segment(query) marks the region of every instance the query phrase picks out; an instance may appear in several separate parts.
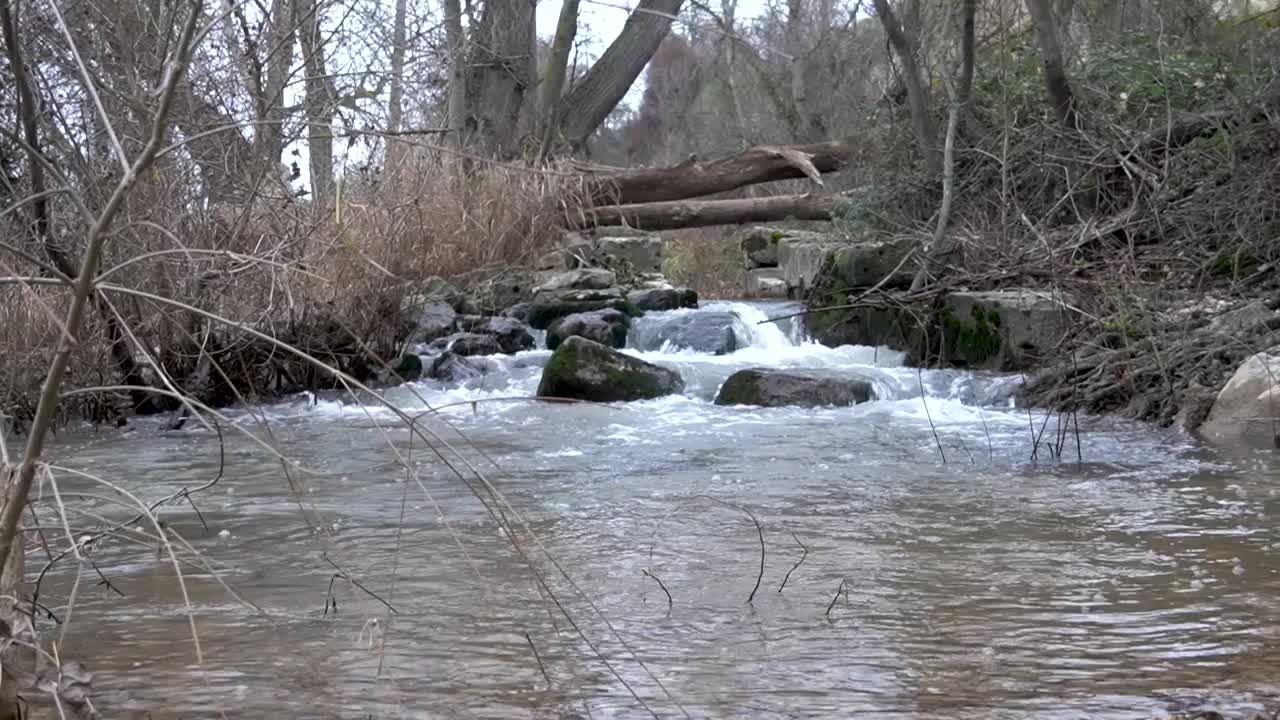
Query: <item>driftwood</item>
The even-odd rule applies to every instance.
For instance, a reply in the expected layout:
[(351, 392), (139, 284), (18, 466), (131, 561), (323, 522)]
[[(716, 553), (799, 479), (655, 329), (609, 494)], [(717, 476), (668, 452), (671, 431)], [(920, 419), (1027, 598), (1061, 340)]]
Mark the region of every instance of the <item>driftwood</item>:
[(786, 219), (830, 221), (842, 196), (805, 194), (743, 199), (662, 202), (598, 207), (584, 212), (577, 221), (577, 228), (624, 225), (643, 230), (661, 230), (731, 224), (780, 221)]
[(799, 146), (759, 146), (735, 155), (707, 162), (699, 162), (695, 156), (680, 164), (665, 168), (650, 168), (587, 174), (592, 202), (599, 205), (624, 205), (681, 200), (724, 192), (759, 183), (807, 177), (821, 185), (821, 174), (838, 171), (847, 166), (851, 158), (851, 149), (843, 143), (828, 142)]

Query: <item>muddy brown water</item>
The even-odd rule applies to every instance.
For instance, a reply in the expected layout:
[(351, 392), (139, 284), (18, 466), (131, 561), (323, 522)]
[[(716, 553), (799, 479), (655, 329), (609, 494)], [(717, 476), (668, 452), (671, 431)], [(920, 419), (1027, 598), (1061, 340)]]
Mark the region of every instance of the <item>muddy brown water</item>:
[[(124, 597), (104, 587), (86, 564), (62, 656), (80, 659), (94, 672), (94, 699), (105, 717), (391, 718), (666, 717), (1136, 718), (1201, 707), (1237, 712), (1276, 705), (1280, 694), (1280, 469), (1273, 454), (1233, 455), (1205, 449), (1182, 435), (1109, 419), (1083, 418), (1064, 438), (1061, 458), (1043, 444), (1031, 459), (1043, 415), (983, 402), (1006, 379), (900, 368), (895, 354), (864, 348), (822, 349), (780, 334), (746, 337), (749, 347), (719, 358), (669, 350), (642, 353), (685, 374), (686, 395), (627, 405), (552, 406), (494, 399), (532, 394), (546, 351), (495, 361), (493, 374), (465, 388), (422, 383), (389, 396), (409, 408), (449, 404), (429, 424), (457, 449), (453, 465), (478, 467), (510, 504), (509, 527), (529, 556), (527, 563), (463, 481), (385, 412), (343, 401), (301, 398), (255, 413), (232, 411), (236, 427), (277, 447), (287, 464), (231, 429), (223, 438), (193, 423), (179, 432), (145, 420), (125, 430), (64, 432), (50, 454), (59, 465), (92, 472), (149, 502), (223, 474), (216, 485), (185, 502), (163, 507), (159, 518), (205, 558), (175, 567), (153, 544), (101, 540), (88, 556)], [(722, 408), (709, 403), (715, 388), (734, 369), (758, 365), (847, 368), (876, 376), (881, 401), (837, 410)], [(59, 485), (77, 534), (100, 527), (94, 516), (128, 517), (100, 485), (59, 472)], [(76, 568), (64, 562), (43, 584), (41, 600), (63, 616)], [(764, 575), (752, 601), (762, 552), (755, 524), (757, 518), (765, 540)], [(533, 573), (543, 576), (563, 611), (537, 588)], [(34, 574), (45, 558), (32, 546), (26, 566)]]

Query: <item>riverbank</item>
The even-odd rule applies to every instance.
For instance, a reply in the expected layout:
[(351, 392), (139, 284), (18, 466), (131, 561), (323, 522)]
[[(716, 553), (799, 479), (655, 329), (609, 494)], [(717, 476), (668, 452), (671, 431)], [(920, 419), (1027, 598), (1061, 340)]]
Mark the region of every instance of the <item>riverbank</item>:
[[(75, 621), (96, 629), (91, 637), (72, 631), (61, 652), (92, 667), (97, 707), (198, 713), (214, 705), (232, 714), (397, 716), (409, 709), (510, 717), (586, 715), (640, 717), (646, 704), (662, 716), (743, 717), (886, 715), (972, 719), (1053, 713), (1111, 720), (1214, 709), (1243, 720), (1280, 697), (1270, 670), (1277, 651), (1280, 588), (1271, 558), (1279, 546), (1275, 460), (1265, 453), (1244, 464), (1175, 433), (1110, 417), (1080, 417), (1080, 460), (1073, 435), (1061, 463), (1044, 444), (1035, 458), (1025, 410), (983, 400), (1009, 378), (990, 373), (905, 367), (899, 353), (808, 343), (764, 319), (802, 310), (795, 302), (700, 301), (700, 308), (652, 311), (633, 319), (625, 354), (679, 373), (684, 391), (632, 403), (533, 403), (551, 352), (543, 347), (475, 358), (484, 373), (461, 381), (425, 379), (381, 391), (454, 448), (444, 456), (460, 468), (475, 467), (510, 506), (493, 518), (460, 480), (384, 407), (338, 394), (226, 411), (237, 428), (268, 428), (289, 466), (239, 432), (212, 433), (196, 423), (171, 431), (158, 419), (137, 419), (122, 431), (61, 435), (52, 449), (61, 464), (118, 478), (150, 500), (200, 486), (226, 470), (218, 484), (191, 496), (200, 514), (184, 503), (163, 506), (167, 530), (189, 542), (228, 585), (267, 614), (233, 601), (210, 573), (191, 573), (186, 582), (205, 649), (205, 675), (193, 669), (180, 587), (153, 545), (97, 540), (91, 560), (126, 597), (83, 590)], [(766, 408), (713, 402), (729, 376), (760, 366), (777, 371), (815, 368), (875, 379), (876, 400), (847, 406)], [(719, 321), (737, 313), (734, 352), (699, 351), (667, 343), (692, 315)], [(595, 613), (608, 617), (631, 647), (606, 656), (623, 677), (611, 675), (537, 587), (541, 575), (598, 649), (617, 641)], [(55, 608), (71, 589), (76, 566), (64, 561), (45, 579), (40, 598)], [(549, 556), (561, 564), (582, 593), (546, 570)], [(65, 494), (95, 487), (71, 475), (59, 486)], [(511, 550), (513, 541), (537, 551), (532, 567)], [(335, 581), (332, 562), (360, 583)], [(642, 672), (638, 656), (671, 694)]]

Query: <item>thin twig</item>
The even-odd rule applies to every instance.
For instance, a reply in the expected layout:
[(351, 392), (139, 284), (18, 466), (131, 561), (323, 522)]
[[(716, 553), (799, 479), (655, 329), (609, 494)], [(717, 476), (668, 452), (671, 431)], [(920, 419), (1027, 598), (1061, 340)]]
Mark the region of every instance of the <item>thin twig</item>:
[(393, 606), (380, 596), (367, 588), (357, 580), (351, 577), (347, 572), (328, 557), (328, 552), (322, 553), (322, 558), (336, 570), (335, 577), (339, 577), (347, 581), (360, 590), (379, 602), (386, 607), (394, 614), (398, 614), (398, 612)]
[(803, 552), (802, 556), (792, 567), (786, 574), (778, 590), (779, 594), (783, 591), (793, 572), (800, 567), (807, 557), (808, 549), (800, 540), (796, 534), (792, 532), (792, 536), (798, 545), (802, 548)]
[(668, 601), (668, 607), (671, 608), (673, 604), (672, 595), (661, 579), (646, 569), (642, 569), (642, 573), (656, 582), (665, 594)]
[(552, 680), (529, 633), (525, 632), (524, 636), (530, 647), (536, 661), (543, 676), (547, 683), (548, 691), (552, 688), (553, 684)]
[(922, 403), (938, 450), (943, 464), (945, 465), (947, 461), (940, 438), (931, 416), (925, 395), (925, 390), (922, 377), (922, 370), (918, 365), (917, 370), (918, 380)]
[(833, 596), (826, 610), (825, 614), (828, 618), (841, 593), (844, 590), (846, 582), (842, 579)]

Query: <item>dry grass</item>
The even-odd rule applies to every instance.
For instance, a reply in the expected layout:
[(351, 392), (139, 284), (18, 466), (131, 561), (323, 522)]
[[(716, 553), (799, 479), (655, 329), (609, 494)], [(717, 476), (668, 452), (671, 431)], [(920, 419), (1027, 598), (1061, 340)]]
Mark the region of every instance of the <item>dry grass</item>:
[[(372, 329), (387, 316), (400, 292), (431, 275), (449, 275), (488, 265), (520, 265), (534, 260), (561, 236), (565, 207), (577, 201), (570, 175), (554, 170), (494, 166), (478, 168), (466, 179), (425, 159), (378, 183), (350, 182), (330, 208), (319, 209), (306, 202), (264, 198), (253, 206), (222, 208), (206, 214), (172, 210), (183, 206), (167, 184), (144, 185), (103, 258), (111, 282), (185, 302), (236, 322), (277, 329), (320, 311), (341, 327)], [(7, 349), (0, 370), (0, 412), (24, 422), (34, 409), (34, 399), (56, 338), (55, 319), (64, 316), (65, 292), (59, 287), (0, 286), (0, 345)], [(177, 377), (194, 362), (205, 325), (192, 316), (132, 296), (112, 300), (131, 331)], [(69, 386), (110, 384), (118, 378), (99, 315), (91, 312), (84, 340), (89, 345), (70, 370)], [(111, 415), (108, 405), (120, 399), (91, 397), (63, 408), (64, 416), (101, 420)], [(40, 275), (40, 268), (18, 257), (8, 257), (0, 275)], [(10, 237), (21, 237), (23, 228), (10, 217)], [(76, 237), (77, 228), (69, 221), (67, 236)]]
[(674, 285), (694, 288), (702, 298), (736, 298), (741, 296), (744, 286), (744, 267), (738, 241), (732, 228), (705, 228), (676, 231), (669, 235), (663, 267), (664, 273)]

